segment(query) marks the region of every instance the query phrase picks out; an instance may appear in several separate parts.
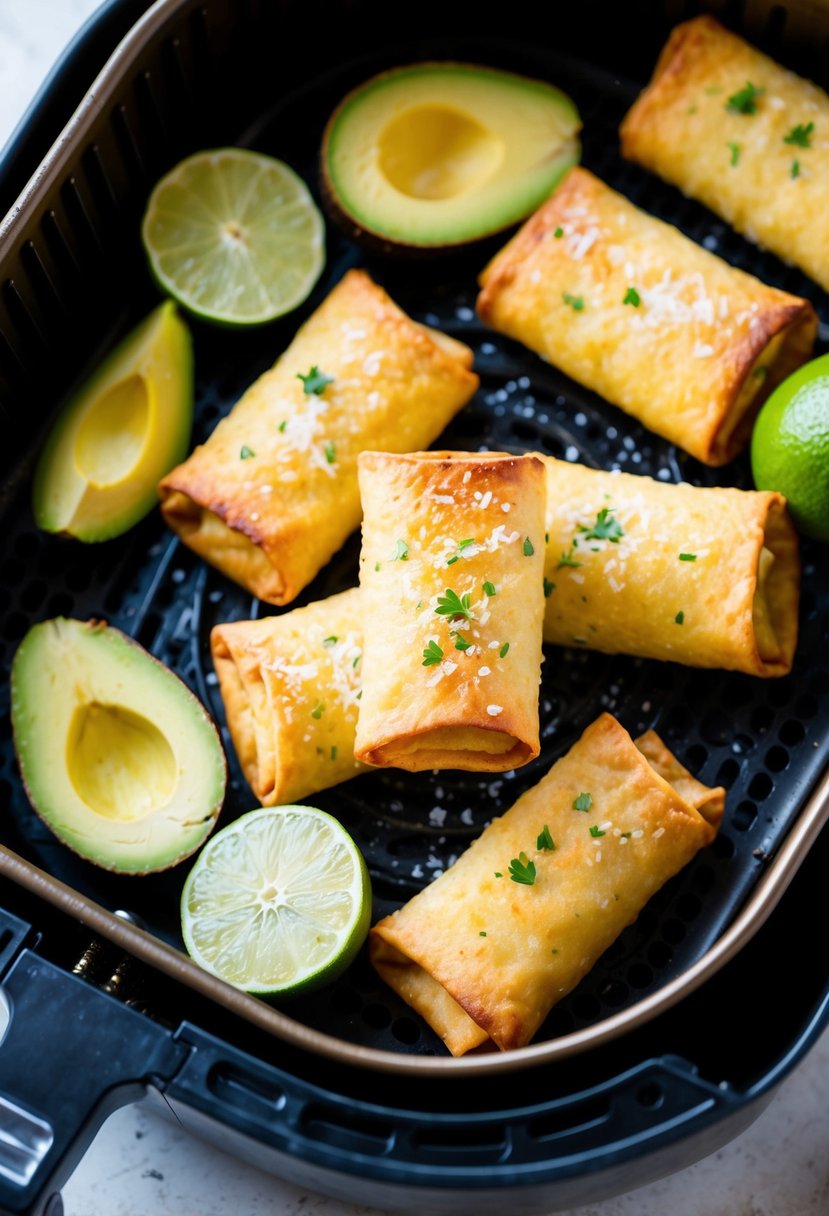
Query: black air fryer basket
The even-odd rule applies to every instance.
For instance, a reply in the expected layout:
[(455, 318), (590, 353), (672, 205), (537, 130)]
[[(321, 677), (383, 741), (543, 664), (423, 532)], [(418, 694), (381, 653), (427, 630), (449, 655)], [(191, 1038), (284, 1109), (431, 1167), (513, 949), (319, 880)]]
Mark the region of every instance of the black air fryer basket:
[[(793, 674), (777, 681), (548, 647), (541, 691), (542, 757), (512, 775), (371, 773), (316, 797), (357, 839), (373, 877), (376, 917), (399, 905), (445, 867), (605, 709), (634, 733), (653, 725), (692, 772), (729, 790), (725, 823), (716, 842), (661, 891), (542, 1028), (536, 1045), (513, 1055), (450, 1061), (435, 1035), (377, 979), (363, 956), (334, 986), (277, 1011), (218, 982), (182, 961), (177, 904), (187, 866), (136, 880), (105, 873), (68, 852), (35, 817), (22, 790), (8, 729), (0, 758), (0, 990), (12, 1014), (0, 1052), (0, 1211), (40, 1213), (108, 1111), (149, 1091), (161, 1093), (185, 1124), (287, 1178), (362, 1203), (427, 1212), (550, 1211), (616, 1194), (702, 1157), (746, 1127), (829, 1020), (829, 974), (812, 923), (829, 862), (829, 834), (820, 830), (829, 796), (829, 687), (825, 551), (805, 541), (800, 645)], [(498, 31), (482, 30), (478, 7), (458, 2), (447, 9), (461, 34), (444, 33), (447, 5), (418, 5), (417, 40), (401, 43), (388, 34), (386, 5), (160, 0), (142, 17), (141, 4), (112, 0), (72, 49), (4, 156), (0, 210), (11, 209), (0, 231), (0, 397), (5, 425), (0, 635), (5, 670), (29, 625), (50, 616), (106, 617), (176, 670), (224, 724), (207, 641), (213, 623), (270, 612), (182, 547), (154, 514), (120, 540), (85, 547), (37, 533), (27, 489), (42, 439), (65, 394), (157, 299), (140, 246), (139, 222), (151, 186), (176, 160), (200, 148), (238, 142), (284, 159), (317, 189), (316, 159), (324, 121), (345, 91), (382, 68), (427, 57), (490, 63), (556, 82), (575, 99), (584, 120), (583, 163), (633, 200), (762, 279), (813, 299), (823, 319), (819, 354), (829, 336), (829, 299), (797, 271), (741, 239), (709, 212), (619, 157), (617, 125), (650, 71), (671, 23), (659, 5), (582, 3), (538, 23), (535, 6), (511, 4)], [(541, 451), (589, 464), (700, 484), (752, 485), (746, 458), (718, 472), (707, 469), (511, 342), (481, 327), (474, 318), (475, 275), (501, 241), (438, 260), (403, 263), (368, 257), (329, 226), (327, 269), (310, 299), (296, 313), (259, 331), (230, 333), (194, 324), (198, 440), (202, 440), (350, 266), (363, 264), (408, 312), (474, 347), (481, 389), (438, 443), (449, 448)], [(829, 27), (800, 46), (787, 38), (805, 18), (777, 7), (747, 34), (778, 57), (819, 80)], [(298, 601), (309, 602), (356, 583), (358, 543), (353, 539)], [(254, 805), (225, 734), (232, 774), (223, 823)], [(720, 16), (741, 28), (741, 5), (726, 5)], [(84, 89), (112, 51), (103, 71), (71, 120)], [(788, 999), (767, 1017), (772, 989)]]

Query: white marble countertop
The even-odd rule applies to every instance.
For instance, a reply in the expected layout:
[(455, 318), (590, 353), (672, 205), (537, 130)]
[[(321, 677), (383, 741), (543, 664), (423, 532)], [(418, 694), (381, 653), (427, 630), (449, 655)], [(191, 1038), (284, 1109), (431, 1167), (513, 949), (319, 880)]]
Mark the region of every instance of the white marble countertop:
[[(159, 1118), (144, 1106), (123, 1108), (108, 1120), (63, 1192), (66, 1216), (243, 1216), (272, 1213), (281, 1216), (370, 1216), (369, 1210), (310, 1194), (245, 1164), (190, 1136), (186, 1128)], [(751, 1128), (721, 1151), (674, 1176), (612, 1200), (571, 1211), (568, 1216), (760, 1216), (827, 1216), (829, 1212), (829, 1032), (784, 1082), (772, 1102)], [(0, 146), (6, 140), (55, 58), (97, 4), (95, 0), (0, 0)], [(757, 1034), (773, 1012), (771, 989), (768, 1009), (758, 1010)]]

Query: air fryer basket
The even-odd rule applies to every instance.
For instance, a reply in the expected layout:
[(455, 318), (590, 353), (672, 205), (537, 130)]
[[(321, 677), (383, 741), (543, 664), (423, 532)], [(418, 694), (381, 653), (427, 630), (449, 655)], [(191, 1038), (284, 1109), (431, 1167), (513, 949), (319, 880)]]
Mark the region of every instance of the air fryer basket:
[[(318, 1057), (286, 1054), (286, 1045), (330, 1056), (320, 1093), (304, 1103), (355, 1102), (349, 1062), (397, 1072), (406, 1086), (394, 1133), (377, 1132), (389, 1116), (373, 1111), (355, 1122), (323, 1117), (307, 1155), (321, 1169), (351, 1169), (367, 1153), (366, 1175), (423, 1184), (429, 1174), (452, 1188), (490, 1171), (492, 1186), (505, 1185), (506, 1167), (529, 1188), (550, 1175), (557, 1134), (596, 1126), (596, 1155), (619, 1141), (627, 1114), (616, 1062), (629, 1061), (628, 1089), (646, 1095), (654, 1052), (673, 1052), (664, 1027), (686, 1026), (687, 1007), (702, 1008), (715, 980), (691, 997), (692, 989), (732, 955), (726, 974), (745, 964), (737, 951), (771, 910), (820, 827), (827, 782), (804, 808), (829, 760), (828, 591), (819, 548), (805, 542), (801, 639), (792, 676), (777, 681), (547, 647), (541, 693), (542, 757), (518, 772), (487, 778), (465, 773), (365, 775), (313, 799), (343, 821), (365, 854), (374, 883), (376, 916), (391, 910), (437, 874), (564, 751), (602, 708), (614, 712), (633, 733), (653, 725), (692, 772), (728, 788), (727, 818), (718, 840), (662, 891), (541, 1029), (538, 1046), (512, 1056), (450, 1062), (436, 1038), (361, 960), (334, 986), (277, 1012), (202, 975), (190, 980), (179, 959), (178, 899), (186, 867), (136, 880), (107, 874), (68, 853), (33, 814), (22, 790), (8, 733), (0, 755), (1, 872), (171, 977), (149, 979), (165, 1012), (162, 1023), (106, 999), (107, 1021), (131, 1042), (142, 1018), (144, 1072), (162, 1088), (177, 1075), (181, 1101), (234, 1126), (249, 1119), (249, 1084), (212, 1068), (226, 1035), (286, 1069), (281, 1092), (319, 1083)], [(404, 45), (387, 44), (376, 7), (233, 5), (160, 0), (70, 133), (70, 154), (51, 155), (22, 205), (0, 230), (0, 395), (24, 442), (5, 454), (12, 464), (4, 506), (5, 555), (0, 571), (0, 642), (6, 667), (29, 624), (55, 614), (106, 617), (175, 669), (224, 723), (207, 643), (211, 625), (268, 611), (181, 546), (154, 515), (121, 540), (84, 547), (38, 534), (28, 506), (27, 483), (42, 434), (61, 396), (116, 335), (151, 307), (156, 297), (139, 248), (138, 223), (151, 184), (179, 157), (202, 146), (236, 142), (282, 157), (316, 186), (316, 154), (325, 118), (348, 88), (390, 64), (428, 57), (488, 62), (553, 80), (573, 96), (584, 118), (584, 163), (633, 200), (760, 278), (811, 298), (829, 321), (829, 300), (797, 271), (749, 245), (707, 211), (618, 157), (617, 128), (638, 86), (617, 76), (623, 32), (608, 15), (604, 39), (586, 38), (595, 9), (566, 17), (550, 36), (576, 53), (553, 52), (534, 38), (436, 37)], [(746, 459), (726, 470), (708, 470), (507, 339), (481, 328), (474, 317), (475, 275), (499, 242), (442, 260), (403, 264), (368, 257), (330, 228), (327, 268), (313, 295), (297, 314), (254, 333), (225, 333), (194, 325), (200, 441), (351, 265), (363, 264), (414, 317), (464, 339), (474, 348), (482, 389), (438, 442), (453, 449), (539, 450), (570, 460), (699, 484), (752, 484)], [(61, 913), (32, 910), (26, 894), (1, 898), (24, 917), (22, 930), (8, 929), (6, 961), (21, 984), (26, 926), (53, 926), (42, 947), (59, 970), (72, 961)], [(407, 1156), (401, 1109), (436, 1110), (425, 1078), (468, 1087), (441, 1129), (450, 1157), (418, 1133)], [(694, 1081), (696, 1065), (669, 1066), (677, 1108), (710, 1120), (726, 1112), (716, 1076)], [(576, 1092), (594, 1114), (551, 1113), (508, 1101), (518, 1063), (545, 1079), (547, 1102)], [(357, 540), (352, 540), (298, 601), (316, 600), (356, 582)], [(582, 1075), (616, 1080), (616, 1102), (594, 1110), (563, 1057), (589, 1047)], [(463, 1130), (470, 1110), (486, 1111), (487, 1077), (511, 1131), (480, 1142)], [(790, 1029), (790, 1051), (813, 1021), (825, 980), (813, 958), (803, 992), (804, 1025)], [(223, 823), (254, 805), (225, 732), (231, 776)], [(656, 1128), (671, 1142), (678, 1117), (636, 1098), (633, 1109), (644, 1112), (639, 1153)], [(643, 80), (664, 37), (665, 22), (654, 19), (633, 69)], [(314, 69), (278, 48), (313, 39)], [(11, 1020), (23, 1059), (38, 1022), (34, 1007), (27, 1029)], [(686, 1003), (641, 1031), (635, 1025), (685, 993)], [(124, 908), (147, 925), (149, 936), (107, 915)], [(3, 1088), (20, 1099), (38, 1090), (30, 1076)], [(36, 993), (48, 965), (25, 951)], [(361, 1071), (357, 1091), (369, 1103), (377, 1081)], [(240, 1014), (278, 1037), (261, 1039), (234, 1016)], [(195, 1081), (181, 1079), (196, 1059), (209, 1062)], [(281, 1108), (264, 1079), (258, 1086), (274, 1113)], [(231, 1014), (213, 1007), (182, 982), (219, 1001)], [(526, 1138), (527, 1128), (546, 1118), (548, 1131)], [(184, 1015), (200, 1027), (169, 1032)], [(693, 1061), (693, 1038), (677, 1037)], [(607, 1044), (622, 1025), (634, 1033)], [(70, 1003), (88, 996), (73, 985)]]

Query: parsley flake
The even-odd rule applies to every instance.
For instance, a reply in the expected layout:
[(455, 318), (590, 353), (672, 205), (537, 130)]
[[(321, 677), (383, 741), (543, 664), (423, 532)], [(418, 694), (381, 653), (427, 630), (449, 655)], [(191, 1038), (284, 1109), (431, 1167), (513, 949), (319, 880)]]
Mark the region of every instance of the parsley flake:
[(318, 701), (311, 713), (312, 718), (319, 720), (324, 712), (324, 702)]
[(483, 591), (487, 597), (492, 597), (496, 595), (496, 588), (494, 584), (490, 581), (483, 582)]
[(807, 124), (798, 124), (783, 138), (783, 142), (790, 145), (795, 145), (803, 148), (807, 148), (811, 147), (811, 136), (814, 131), (814, 121)]
[(684, 611), (680, 610), (676, 615), (674, 619), (676, 624), (681, 625), (684, 623)]
[(479, 931), (479, 936), (482, 937), (487, 937), (487, 931)]
[(591, 809), (593, 802), (592, 795), (588, 792), (581, 792), (572, 804), (572, 808), (579, 811), (586, 812)]
[(462, 635), (458, 634), (455, 640), (455, 649), (462, 652), (465, 652), (470, 649), (472, 643), (467, 642)]
[(585, 539), (608, 540), (616, 544), (624, 534), (624, 530), (613, 514), (615, 508), (604, 507), (598, 513), (595, 521), (591, 528), (581, 525), (578, 531), (585, 534)]
[(510, 642), (505, 642), (501, 647), (499, 652), (500, 658), (505, 658), (509, 652), (510, 646)]
[(498, 878), (502, 878), (504, 873), (500, 872), (494, 872), (494, 876)]
[(607, 833), (598, 827), (598, 825), (592, 825), (589, 830), (591, 838), (598, 838), (603, 836)]
[(535, 551), (534, 547), (529, 537), (525, 537), (522, 548), (524, 556), (533, 556)]
[(629, 286), (622, 301), (624, 305), (628, 305), (639, 308), (641, 302), (641, 298), (636, 288), (632, 286)]
[(398, 560), (404, 561), (408, 559), (409, 551), (409, 546), (405, 540), (397, 539), (396, 546), (394, 554), (391, 560), (395, 561)]
[(462, 552), (471, 545), (476, 543), (474, 538), (467, 538), (462, 540), (458, 544), (458, 551)]
[(331, 760), (334, 761), (337, 759), (338, 750), (336, 745), (331, 746), (330, 754)]
[(332, 464), (336, 462), (336, 449), (335, 444), (331, 441), (327, 441), (324, 446), (324, 453), (327, 463)]
[(728, 142), (727, 146), (730, 150), (730, 163), (732, 167), (736, 167), (739, 161), (741, 152), (741, 148), (739, 144), (735, 142)]
[(360, 651), (355, 657), (352, 662), (352, 668), (355, 670), (362, 656)]
[(511, 880), (517, 883), (525, 885), (534, 885), (536, 878), (536, 867), (533, 861), (528, 859), (526, 853), (522, 851), (517, 858), (511, 860), (509, 864), (509, 875)]
[(447, 566), (451, 566), (459, 561), (459, 555), (456, 554), (449, 557), (446, 562)]
[(287, 426), (287, 420), (283, 420), (278, 427), (278, 431), (281, 433), (285, 433)]
[(583, 297), (564, 292), (562, 296), (564, 303), (570, 306), (574, 312), (583, 311), (585, 306)]
[(470, 593), (464, 593), (461, 597), (452, 589), (447, 588), (444, 596), (439, 596), (435, 610), (436, 614), (447, 617), (453, 620), (460, 618), (470, 620), (475, 619), (470, 607)]
[(255, 457), (255, 453), (248, 445), (242, 445), (240, 452), (240, 460), (246, 460)]
[(434, 640), (430, 640), (423, 652), (423, 661), (422, 665), (426, 667), (437, 664), (443, 659), (444, 655), (442, 648)]
[(763, 95), (765, 90), (753, 85), (749, 80), (744, 87), (729, 97), (725, 107), (728, 111), (745, 115), (753, 115), (757, 110), (757, 99)]
[(545, 577), (543, 581), (544, 598), (548, 598), (554, 589), (555, 591), (556, 584)]
[(378, 559), (375, 563), (375, 564), (374, 568), (375, 572), (379, 572), (381, 568), (381, 563)]
[(693, 562), (697, 560), (697, 555), (694, 553), (690, 553), (680, 552), (679, 557), (679, 561)]
[(334, 377), (329, 376), (319, 370), (319, 366), (313, 365), (307, 374), (298, 373), (297, 377), (303, 382), (303, 390), (306, 395), (315, 395), (319, 396), (323, 394), (327, 386), (334, 381)]
[(558, 239), (562, 238), (564, 234), (564, 229), (559, 225), (554, 231), (554, 238)]
[(555, 569), (560, 569), (564, 567), (577, 568), (581, 567), (582, 563), (576, 560), (574, 556), (570, 553), (562, 553), (558, 563)]
[(548, 825), (545, 824), (543, 830), (538, 834), (536, 845), (537, 849), (551, 851), (555, 850), (556, 846), (554, 841), (550, 833)]
[(337, 643), (338, 639), (337, 635), (332, 635), (323, 639), (323, 645), (327, 647), (333, 646)]
[(800, 164), (799, 160), (795, 159), (792, 163), (790, 171), (790, 177), (794, 179), (800, 176)]

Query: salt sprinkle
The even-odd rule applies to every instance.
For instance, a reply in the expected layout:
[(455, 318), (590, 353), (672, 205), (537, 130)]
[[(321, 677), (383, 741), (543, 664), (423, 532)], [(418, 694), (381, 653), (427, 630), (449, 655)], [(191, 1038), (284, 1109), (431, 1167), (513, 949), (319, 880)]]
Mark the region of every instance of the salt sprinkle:
[(501, 510), (505, 513), (509, 513), (511, 504), (507, 502), (501, 502)]
[(467, 470), (464, 474), (462, 480), (463, 484), (467, 484), (471, 478), (471, 471)]
[(489, 716), (495, 717), (499, 715), (503, 712), (503, 707), (495, 704), (491, 704), (487, 706), (487, 712)]
[(698, 342), (694, 347), (693, 352), (693, 356), (697, 358), (708, 358), (714, 354), (714, 347), (709, 344), (701, 343)]
[(488, 676), (491, 672), (491, 668), (487, 666), (483, 666), (478, 669), (478, 675), (482, 677)]

